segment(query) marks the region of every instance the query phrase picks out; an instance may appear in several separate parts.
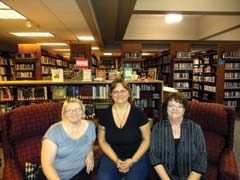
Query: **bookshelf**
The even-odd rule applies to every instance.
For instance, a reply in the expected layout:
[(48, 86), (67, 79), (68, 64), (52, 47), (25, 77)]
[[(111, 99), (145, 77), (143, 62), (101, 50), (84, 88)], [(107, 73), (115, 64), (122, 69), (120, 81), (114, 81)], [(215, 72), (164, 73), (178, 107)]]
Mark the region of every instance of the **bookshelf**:
[(133, 70), (131, 71), (139, 72), (139, 74), (142, 70), (143, 66), (143, 62), (144, 58), (142, 58), (142, 45), (140, 44), (122, 44), (121, 47), (121, 66), (122, 71), (124, 71), (125, 68), (129, 69), (130, 68)]
[(240, 44), (220, 44), (218, 47), (218, 65), (217, 74), (220, 74), (217, 78), (216, 87), (216, 91), (218, 92), (216, 95), (217, 101), (218, 103), (222, 103), (228, 106), (235, 107), (237, 111), (240, 111)]
[(13, 79), (15, 78), (14, 74), (15, 74), (14, 72), (15, 68), (14, 70), (14, 65), (13, 58), (10, 57), (3, 54), (0, 54), (0, 81), (14, 80)]
[(175, 44), (171, 44), (170, 47), (170, 65), (169, 70), (170, 68), (169, 81), (169, 87), (172, 87), (176, 89), (180, 92), (184, 94), (186, 98), (191, 99), (192, 99), (192, 66), (193, 60), (191, 56), (191, 48), (190, 44), (182, 43), (177, 43)]
[(51, 80), (52, 76), (52, 69), (61, 69), (65, 70), (69, 69), (68, 64), (68, 60), (66, 59), (62, 56), (58, 54), (49, 52), (45, 50), (41, 49), (41, 55), (40, 59), (41, 67), (41, 76), (42, 76), (41, 80)]
[(191, 56), (191, 48), (189, 44), (184, 44), (180, 43), (178, 44), (171, 44), (170, 48), (171, 49), (160, 52), (153, 57), (149, 58), (147, 58), (144, 62), (144, 68), (147, 70), (156, 66), (157, 70), (156, 78), (163, 81), (165, 86), (174, 88), (185, 95), (188, 99), (192, 99), (192, 78), (193, 64), (193, 60)]
[(102, 76), (104, 71), (105, 75), (105, 79), (110, 80), (114, 79), (116, 77), (119, 66), (119, 57), (117, 56), (100, 56), (100, 60), (99, 67), (96, 71), (96, 78), (101, 78), (101, 76), (99, 76), (97, 72), (102, 72)]
[(210, 50), (198, 51), (200, 52), (195, 52), (193, 56), (193, 99), (199, 100), (200, 101), (217, 102), (216, 95), (216, 89), (217, 69), (217, 62), (218, 58), (217, 51), (216, 49), (208, 49)]
[(39, 44), (18, 44), (18, 53), (15, 55), (14, 64), (15, 79), (18, 80), (50, 80), (51, 78), (51, 70), (56, 68), (67, 69), (68, 67), (68, 61), (61, 56), (57, 54), (53, 53), (51, 53), (41, 48)]
[[(111, 105), (111, 99), (109, 99), (108, 92), (109, 86), (112, 81), (87, 81), (89, 82), (76, 81), (54, 82), (46, 80), (26, 81), (10, 81), (0, 82), (0, 102), (1, 112), (6, 112), (18, 106), (25, 105), (32, 103), (40, 103), (48, 101), (63, 101), (67, 97), (77, 97), (83, 101), (86, 106), (91, 109), (86, 110), (93, 112), (97, 116), (102, 110)], [(134, 104), (140, 107), (145, 111), (149, 118), (158, 119), (160, 115), (159, 112), (160, 106), (162, 102), (163, 90), (163, 81), (153, 81), (149, 82), (137, 81), (128, 81), (133, 91), (135, 99)], [(91, 114), (89, 117), (93, 117)]]
[(80, 44), (70, 44), (70, 59), (69, 64), (70, 62), (71, 66), (74, 66), (76, 64), (76, 60), (79, 59), (84, 59), (88, 60), (88, 68), (91, 68), (92, 63), (91, 50), (91, 44), (82, 44), (78, 43)]
[(206, 50), (199, 52), (194, 53), (193, 74), (193, 99), (201, 101), (213, 102), (223, 104), (235, 108), (238, 112), (240, 109), (240, 45), (234, 44), (220, 44), (217, 49)]
[(156, 68), (156, 79), (160, 79), (164, 81), (164, 84), (165, 86), (168, 85), (168, 79), (170, 71), (170, 63), (169, 50), (167, 50), (165, 51), (159, 52), (154, 55), (150, 57), (147, 57), (143, 62), (143, 66), (146, 71), (150, 70), (148, 69)]

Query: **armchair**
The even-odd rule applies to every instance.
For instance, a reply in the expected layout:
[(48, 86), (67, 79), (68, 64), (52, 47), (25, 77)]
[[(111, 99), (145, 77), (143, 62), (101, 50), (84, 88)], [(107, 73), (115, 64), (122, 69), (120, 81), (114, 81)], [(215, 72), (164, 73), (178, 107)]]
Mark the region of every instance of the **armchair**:
[(10, 113), (1, 114), (1, 127), (2, 139), (4, 154), (4, 159), (5, 163), (3, 173), (3, 180), (24, 180), (25, 162), (30, 162), (40, 164), (40, 160), (41, 140), (43, 135), (50, 125), (60, 120), (61, 116), (61, 111), (62, 103), (56, 103), (52, 102), (50, 103), (33, 104), (16, 108), (9, 112)]
[(190, 115), (191, 119), (199, 124), (202, 128), (205, 138), (207, 148), (208, 162), (208, 167), (206, 177), (207, 180), (215, 180), (219, 179), (224, 180), (239, 180), (237, 164), (233, 150), (234, 127), (235, 119), (234, 110), (229, 107), (220, 104), (194, 101), (189, 101), (190, 109)]

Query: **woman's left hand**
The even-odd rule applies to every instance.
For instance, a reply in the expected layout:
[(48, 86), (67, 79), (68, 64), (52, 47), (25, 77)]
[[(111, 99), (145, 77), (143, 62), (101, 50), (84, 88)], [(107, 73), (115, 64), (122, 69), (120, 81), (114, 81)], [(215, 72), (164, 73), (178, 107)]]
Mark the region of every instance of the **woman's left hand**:
[(123, 173), (127, 173), (133, 165), (133, 163), (132, 159), (128, 158), (130, 159), (127, 159), (121, 162), (121, 163), (118, 167), (119, 171)]
[(88, 174), (93, 170), (94, 166), (94, 156), (93, 151), (90, 151), (87, 155), (86, 160), (85, 158), (86, 167), (86, 171)]

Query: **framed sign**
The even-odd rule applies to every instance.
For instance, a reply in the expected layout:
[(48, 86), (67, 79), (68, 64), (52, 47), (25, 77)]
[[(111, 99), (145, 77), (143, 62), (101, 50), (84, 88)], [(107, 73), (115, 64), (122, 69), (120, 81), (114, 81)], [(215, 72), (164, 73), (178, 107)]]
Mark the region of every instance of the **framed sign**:
[(77, 58), (75, 59), (76, 61), (75, 69), (88, 69), (89, 67), (89, 63), (88, 58)]

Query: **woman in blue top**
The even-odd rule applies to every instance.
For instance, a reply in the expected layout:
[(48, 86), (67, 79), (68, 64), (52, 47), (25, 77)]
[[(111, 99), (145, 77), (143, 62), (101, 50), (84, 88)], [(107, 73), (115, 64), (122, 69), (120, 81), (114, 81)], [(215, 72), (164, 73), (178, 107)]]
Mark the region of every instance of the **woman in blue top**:
[(151, 143), (150, 148), (150, 160), (156, 171), (160, 179), (165, 180), (196, 180), (203, 179), (207, 168), (207, 155), (205, 141), (201, 127), (197, 124), (189, 119), (189, 113), (188, 102), (186, 98), (180, 93), (171, 93), (167, 98), (163, 105), (163, 110), (164, 115), (163, 120), (154, 125), (152, 133)]
[(120, 78), (116, 78), (112, 83), (110, 87), (110, 95), (114, 104), (109, 108), (105, 110), (99, 118), (98, 137), (98, 141), (100, 146), (103, 151), (104, 155), (102, 156), (97, 174), (97, 180), (119, 180), (123, 177), (125, 177), (125, 180), (145, 180), (147, 176), (149, 167), (148, 157), (146, 153), (149, 147), (150, 141), (150, 126), (146, 116), (144, 112), (140, 109), (132, 105), (132, 91), (128, 84)]
[(47, 131), (44, 136), (42, 141), (41, 160), (42, 169), (47, 179), (56, 180), (77, 180), (82, 179), (86, 180), (90, 179), (89, 173), (93, 170), (94, 164), (94, 160), (92, 148), (92, 145), (96, 137), (95, 126), (92, 121), (88, 121), (83, 119), (84, 115), (84, 107), (81, 101), (75, 98), (70, 98), (64, 102), (62, 109), (62, 120), (52, 125)]

